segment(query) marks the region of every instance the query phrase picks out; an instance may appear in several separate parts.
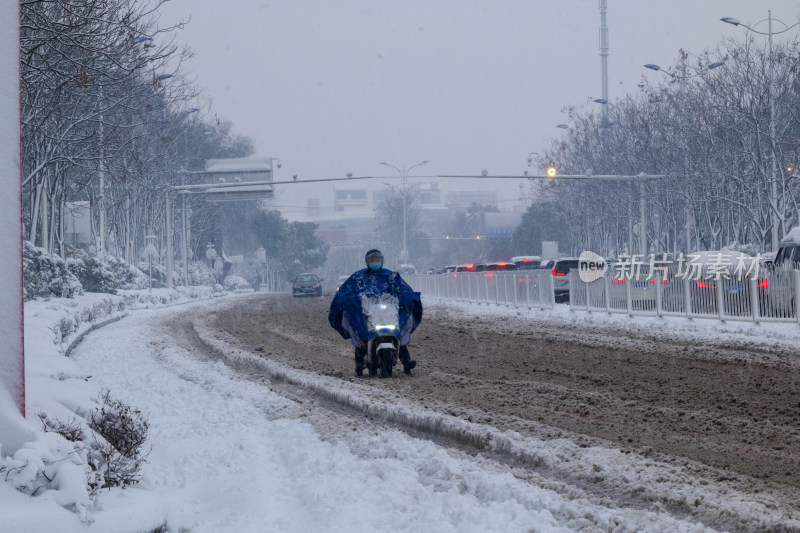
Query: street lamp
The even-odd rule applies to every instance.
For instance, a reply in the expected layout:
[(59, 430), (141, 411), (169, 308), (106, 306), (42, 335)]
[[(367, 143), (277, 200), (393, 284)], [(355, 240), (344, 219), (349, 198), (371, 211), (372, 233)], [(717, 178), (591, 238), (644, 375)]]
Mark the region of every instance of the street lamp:
[(147, 243), (142, 253), (142, 258), (147, 260), (149, 265), (148, 284), (148, 292), (151, 293), (152, 279), (152, 261), (159, 258), (159, 254), (155, 246), (156, 239), (157, 239), (156, 235), (150, 232), (145, 237)]
[(208, 243), (206, 251), (206, 257), (209, 261), (212, 270), (215, 276), (216, 282), (220, 283), (223, 270), (222, 260), (218, 254), (215, 248), (213, 243)]
[[(779, 242), (778, 225), (777, 158), (775, 147), (775, 119), (774, 98), (772, 92), (774, 73), (773, 41), (772, 36), (784, 33), (799, 25), (800, 21), (790, 26), (780, 20), (772, 18), (771, 10), (768, 10), (768, 18), (757, 22), (751, 27), (732, 17), (722, 17), (721, 21), (735, 26), (739, 26), (754, 33), (768, 36), (769, 60), (770, 71), (767, 86), (767, 96), (769, 104), (769, 121), (771, 168), (770, 177), (771, 185), (770, 189), (771, 199), (770, 211), (772, 220), (771, 241), (773, 252), (777, 251)], [(767, 32), (758, 31), (755, 27), (765, 21), (769, 22)], [(773, 20), (784, 26), (783, 30), (773, 32), (772, 25)]]
[(379, 162), (379, 164), (393, 168), (399, 172), (401, 177), (401, 183), (403, 195), (403, 249), (401, 250), (400, 259), (401, 263), (406, 263), (408, 260), (407, 237), (407, 196), (406, 192), (407, 177), (410, 170), (416, 167), (427, 164), (429, 160), (424, 160), (407, 168), (403, 165), (402, 169), (394, 165), (384, 162)]
[(261, 291), (265, 291), (264, 270), (265, 272), (267, 261), (267, 256), (266, 251), (263, 246), (259, 246), (259, 247), (256, 251), (256, 257), (258, 262), (260, 266), (261, 274), (261, 283), (259, 289)]

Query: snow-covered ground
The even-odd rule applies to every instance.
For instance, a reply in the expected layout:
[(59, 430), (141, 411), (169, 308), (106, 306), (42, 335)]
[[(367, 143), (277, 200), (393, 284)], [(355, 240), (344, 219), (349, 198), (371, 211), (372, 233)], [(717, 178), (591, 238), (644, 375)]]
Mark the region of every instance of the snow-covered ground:
[[(26, 304), (26, 346), (29, 388), (27, 421), (14, 417), (13, 407), (0, 399), (0, 427), (13, 427), (15, 434), (29, 439), (25, 445), (3, 444), (6, 467), (13, 460), (47, 464), (80, 463), (69, 458), (69, 442), (51, 432), (43, 433), (36, 412), (67, 421), (78, 409), (90, 410), (103, 387), (144, 413), (150, 424), (148, 446), (152, 447), (141, 483), (132, 488), (105, 490), (93, 503), (80, 488), (81, 473), (73, 468), (55, 469), (55, 483), (31, 497), (16, 491), (10, 482), (0, 484), (0, 532), (88, 531), (117, 532), (149, 531), (165, 524), (169, 531), (215, 532), (228, 531), (701, 531), (708, 529), (664, 511), (642, 510), (586, 497), (578, 488), (556, 490), (491, 459), (411, 436), (381, 422), (334, 412), (317, 402), (288, 397), (264, 378), (246, 379), (221, 361), (202, 358), (178, 341), (168, 324), (171, 315), (187, 307), (128, 311), (128, 316), (88, 334), (67, 359), (62, 353), (65, 346), (53, 343), (60, 320), (86, 308), (108, 307), (105, 296), (89, 295), (74, 299)], [(574, 469), (598, 468), (588, 461), (614, 459), (613, 468), (644, 486), (657, 471), (647, 469), (639, 456), (616, 453), (613, 449), (588, 450)], [(551, 442), (535, 453), (563, 458), (575, 444)], [(686, 335), (726, 335), (708, 325), (688, 324)], [(516, 314), (515, 310), (454, 305), (461, 312)], [(748, 505), (739, 494), (721, 495), (720, 507)], [(614, 317), (559, 314), (579, 320), (618, 320)], [(316, 387), (336, 387), (337, 379), (315, 379)], [(188, 304), (202, 308), (218, 305), (215, 300)], [(774, 335), (750, 333), (750, 337), (766, 340)], [(795, 336), (785, 328), (785, 343)], [(687, 487), (686, 494), (705, 489)], [(88, 326), (85, 322), (68, 340)], [(413, 410), (411, 403), (397, 408)], [(424, 411), (408, 415), (429, 416)]]

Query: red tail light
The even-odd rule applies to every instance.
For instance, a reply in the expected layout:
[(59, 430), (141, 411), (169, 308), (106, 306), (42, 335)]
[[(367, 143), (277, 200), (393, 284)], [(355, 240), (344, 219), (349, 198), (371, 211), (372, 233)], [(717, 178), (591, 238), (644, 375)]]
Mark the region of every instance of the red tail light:
[(505, 267), (506, 265), (507, 264), (502, 262), (497, 264), (499, 265), (497, 266), (501, 267)]
[(560, 272), (556, 272), (556, 269), (552, 269), (552, 275), (557, 276), (565, 276), (566, 274), (567, 273)]
[(706, 283), (702, 281), (698, 281), (697, 286), (700, 288), (714, 289), (716, 288), (714, 285), (710, 284), (706, 284)]
[(764, 280), (756, 286), (759, 288), (769, 289), (769, 281), (768, 279), (764, 279)]
[(612, 280), (612, 284), (625, 284), (626, 282), (627, 281), (623, 278), (615, 278), (613, 279)]
[(517, 281), (520, 283), (526, 282), (525, 281), (525, 279), (523, 278), (521, 278)]
[(465, 269), (468, 270), (472, 270), (474, 267), (474, 265), (466, 265)]
[(495, 275), (491, 272), (487, 272), (483, 274), (485, 275), (483, 276), (488, 277), (492, 277)]

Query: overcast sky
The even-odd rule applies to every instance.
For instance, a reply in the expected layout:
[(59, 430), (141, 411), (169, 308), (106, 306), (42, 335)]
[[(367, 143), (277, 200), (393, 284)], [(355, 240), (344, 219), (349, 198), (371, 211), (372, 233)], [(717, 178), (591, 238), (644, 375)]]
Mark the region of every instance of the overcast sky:
[[(599, 54), (600, 0), (171, 0), (162, 10), (161, 25), (192, 18), (177, 38), (197, 54), (187, 67), (213, 102), (211, 112), (233, 123), (235, 132), (255, 138), (256, 154), (280, 157), (283, 164), (275, 179), (362, 175), (398, 176), (396, 172), (377, 163), (382, 160), (400, 167), (428, 159), (430, 164), (414, 169), (411, 175), (478, 174), (484, 168), (492, 174), (520, 174), (526, 169), (529, 152), (539, 152), (563, 131), (554, 127), (567, 119), (562, 110), (567, 105), (599, 106), (590, 100), (601, 97), (601, 63)], [(610, 101), (634, 91), (642, 77), (663, 75), (642, 69), (644, 63), (673, 64), (681, 47), (696, 54), (716, 46), (724, 36), (744, 36), (746, 31), (718, 21), (726, 15), (751, 24), (767, 17), (767, 10), (790, 26), (800, 17), (800, 0), (608, 0)], [(321, 197), (324, 204), (333, 186), (293, 186), (276, 201), (287, 214), (306, 203), (306, 197)], [(468, 181), (463, 186), (470, 189), (500, 187), (507, 205), (520, 194), (516, 182)], [(775, 40), (797, 37), (800, 29), (793, 29)], [(443, 181), (442, 188), (454, 188), (453, 182)], [(383, 186), (379, 178), (370, 187)]]

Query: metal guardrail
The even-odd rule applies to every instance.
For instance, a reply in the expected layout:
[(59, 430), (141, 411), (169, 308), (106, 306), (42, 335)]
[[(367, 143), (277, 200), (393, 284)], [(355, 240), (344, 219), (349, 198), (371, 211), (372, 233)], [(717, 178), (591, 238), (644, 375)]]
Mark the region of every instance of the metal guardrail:
[[(609, 275), (590, 282), (583, 282), (575, 269), (568, 274), (570, 310), (601, 311), (639, 316), (677, 316), (737, 321), (800, 323), (800, 270), (779, 269), (761, 272), (756, 276), (696, 280), (680, 276), (674, 265), (651, 276), (647, 265), (643, 265), (638, 273), (628, 279), (616, 279)], [(475, 303), (546, 309), (555, 307), (555, 283), (553, 274), (547, 270), (527, 271), (483, 272), (465, 272), (430, 275), (420, 274), (405, 276), (410, 285), (425, 295)]]

